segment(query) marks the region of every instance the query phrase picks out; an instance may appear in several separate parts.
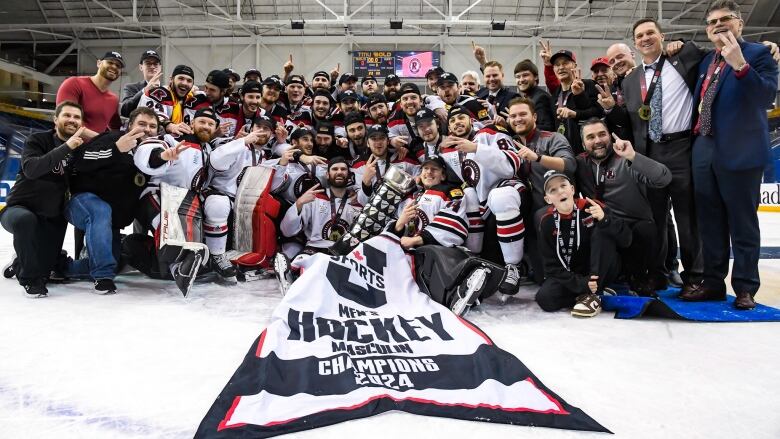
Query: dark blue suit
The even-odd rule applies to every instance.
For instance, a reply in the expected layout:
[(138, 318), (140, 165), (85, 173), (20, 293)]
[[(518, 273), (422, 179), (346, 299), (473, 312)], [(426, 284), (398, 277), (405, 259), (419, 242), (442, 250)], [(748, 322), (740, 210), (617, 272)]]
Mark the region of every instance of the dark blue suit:
[[(734, 264), (732, 275), (732, 286), (736, 292), (756, 293), (760, 285), (758, 267), (760, 248), (760, 233), (757, 214), (762, 171), (769, 159), (769, 147), (767, 110), (774, 100), (778, 85), (778, 68), (767, 47), (756, 43), (740, 42), (743, 55), (749, 66), (745, 75), (738, 78), (732, 68), (726, 65), (721, 74), (712, 106), (712, 136), (697, 136), (693, 150), (693, 174), (697, 213), (703, 244), (705, 286), (716, 291), (725, 291), (725, 280), (729, 266), (729, 245), (733, 246)], [(714, 50), (706, 56), (699, 66), (699, 78), (694, 97), (700, 101), (702, 83), (715, 55)]]

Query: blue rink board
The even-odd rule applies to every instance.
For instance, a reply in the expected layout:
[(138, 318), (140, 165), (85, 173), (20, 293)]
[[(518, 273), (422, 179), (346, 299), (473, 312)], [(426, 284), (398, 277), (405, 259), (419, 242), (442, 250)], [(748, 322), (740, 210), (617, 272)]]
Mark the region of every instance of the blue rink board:
[(780, 309), (758, 304), (754, 310), (746, 311), (738, 310), (733, 307), (734, 296), (728, 295), (726, 301), (695, 302), (685, 302), (677, 298), (680, 288), (671, 288), (658, 292), (659, 298), (655, 299), (646, 297), (624, 296), (602, 296), (603, 311), (615, 311), (615, 318), (624, 319), (631, 319), (643, 316), (663, 317), (667, 318), (703, 322), (759, 322), (780, 321)]

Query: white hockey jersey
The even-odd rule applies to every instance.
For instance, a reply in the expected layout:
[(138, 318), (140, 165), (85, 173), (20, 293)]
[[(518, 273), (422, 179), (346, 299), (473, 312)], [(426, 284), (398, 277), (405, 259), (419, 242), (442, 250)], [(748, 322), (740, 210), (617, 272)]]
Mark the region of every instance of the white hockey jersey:
[(354, 194), (348, 190), (346, 198), (335, 198), (329, 190), (316, 195), (313, 201), (303, 205), (300, 213), (295, 205), (291, 206), (287, 211), (279, 226), (284, 236), (291, 237), (303, 231), (307, 238), (307, 246), (319, 248), (327, 248), (333, 245), (336, 239), (346, 233), (352, 223), (362, 210), (362, 206), (354, 200)]
[[(145, 196), (147, 193), (159, 191), (160, 182), (164, 182), (173, 186), (199, 191), (205, 188), (208, 183), (208, 176), (209, 158), (212, 148), (208, 142), (201, 143), (194, 136), (188, 135), (178, 140), (170, 135), (165, 135), (163, 139), (148, 139), (138, 146), (134, 155), (134, 164), (142, 172), (150, 176), (147, 188), (142, 192), (141, 197)], [(161, 166), (153, 167), (149, 164), (152, 154), (156, 154), (154, 150), (162, 150), (174, 147), (180, 142), (187, 146), (179, 155), (178, 160), (165, 162)]]
[[(210, 158), (210, 166), (212, 175), (210, 179), (210, 187), (230, 197), (235, 197), (238, 186), (246, 168), (252, 166), (259, 166), (274, 167), (274, 163), (266, 159), (268, 151), (261, 148), (259, 149), (246, 145), (243, 138), (224, 142), (213, 149)], [(271, 191), (277, 190), (283, 186), (285, 180), (283, 172), (276, 172), (271, 183)]]
[(458, 187), (446, 184), (441, 184), (428, 189), (421, 189), (415, 193), (411, 194), (399, 204), (396, 215), (400, 214), (409, 203), (417, 202), (416, 218), (407, 225), (405, 236), (422, 235), (425, 244), (436, 244), (446, 246), (457, 246), (465, 243), (468, 233), (468, 222), (466, 206), (462, 205), (463, 191)]
[(373, 191), (381, 182), (382, 177), (386, 172), (389, 166), (399, 167), (400, 169), (413, 177), (419, 175), (420, 171), (420, 164), (409, 155), (403, 159), (399, 159), (397, 154), (393, 154), (389, 160), (379, 159), (375, 163), (378, 168), (376, 175), (372, 178), (370, 187), (364, 187), (362, 181), (367, 161), (369, 157), (368, 155), (360, 157), (353, 162), (351, 166), (351, 170), (354, 176), (355, 185), (355, 189), (357, 193), (357, 199), (360, 204), (365, 205), (373, 193)]

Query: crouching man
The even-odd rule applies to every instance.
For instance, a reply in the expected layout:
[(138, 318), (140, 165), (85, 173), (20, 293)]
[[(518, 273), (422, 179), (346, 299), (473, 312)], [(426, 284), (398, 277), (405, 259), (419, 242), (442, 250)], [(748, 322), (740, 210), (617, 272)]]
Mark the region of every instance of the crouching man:
[(545, 280), (536, 295), (536, 301), (543, 310), (550, 312), (565, 308), (572, 308), (571, 315), (579, 317), (593, 317), (601, 312), (601, 295), (607, 290), (607, 286), (616, 279), (620, 271), (620, 265), (617, 249), (629, 246), (631, 242), (631, 231), (626, 227), (621, 219), (612, 214), (605, 206), (590, 199), (575, 199), (575, 189), (566, 175), (550, 169), (545, 175), (544, 185), (545, 201), (552, 205), (546, 209), (538, 222), (539, 250), (544, 264)]

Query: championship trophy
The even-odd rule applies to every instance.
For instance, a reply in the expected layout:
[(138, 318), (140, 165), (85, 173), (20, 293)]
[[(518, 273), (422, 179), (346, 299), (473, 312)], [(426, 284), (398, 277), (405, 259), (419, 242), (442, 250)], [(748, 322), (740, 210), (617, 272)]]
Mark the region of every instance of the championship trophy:
[(333, 255), (346, 255), (359, 244), (374, 236), (379, 235), (395, 212), (398, 205), (406, 195), (416, 187), (415, 179), (397, 166), (389, 166), (383, 178), (382, 184), (375, 188), (373, 194), (347, 232), (339, 238), (337, 242), (328, 249)]

